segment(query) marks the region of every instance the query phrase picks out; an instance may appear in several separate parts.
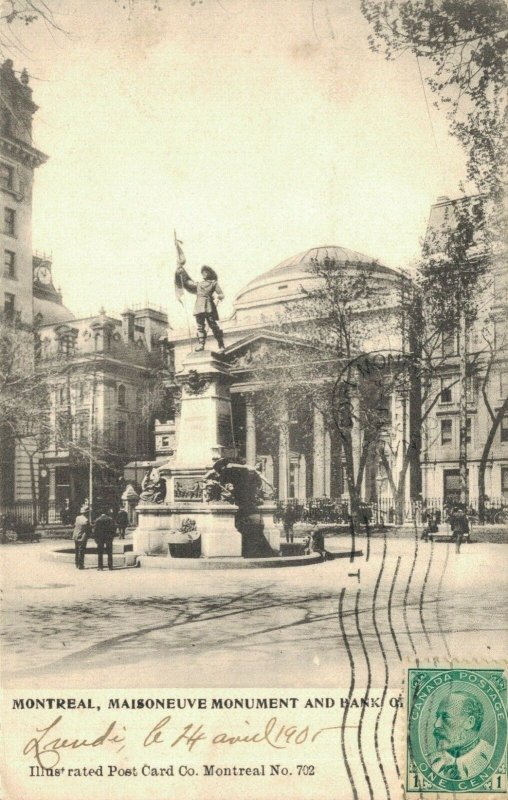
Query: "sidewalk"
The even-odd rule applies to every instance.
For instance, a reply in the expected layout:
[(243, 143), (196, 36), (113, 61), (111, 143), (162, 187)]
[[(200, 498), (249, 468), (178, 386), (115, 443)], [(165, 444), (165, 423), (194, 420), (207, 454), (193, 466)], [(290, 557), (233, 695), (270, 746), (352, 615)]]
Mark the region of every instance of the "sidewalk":
[(370, 543), (370, 559), (340, 559), (302, 568), (197, 573), (134, 569), (97, 572), (94, 561), (78, 572), (71, 564), (46, 561), (42, 557), (56, 542), (7, 546), (0, 549), (4, 575), (3, 652), (4, 685), (38, 685), (46, 687), (140, 686), (335, 686), (349, 665), (338, 613), (344, 587), (342, 622), (361, 676), (363, 655), (354, 612), (357, 593), (360, 589), (360, 628), (371, 655), (373, 680), (383, 675), (376, 627), (382, 636), (386, 655), (390, 664), (399, 664), (398, 650), (402, 658), (413, 656), (412, 641), (419, 653), (444, 654), (447, 647), (466, 658), (502, 658), (506, 651), (506, 572), (503, 568), (507, 548), (500, 544), (465, 544), (457, 557), (453, 545), (375, 538)]

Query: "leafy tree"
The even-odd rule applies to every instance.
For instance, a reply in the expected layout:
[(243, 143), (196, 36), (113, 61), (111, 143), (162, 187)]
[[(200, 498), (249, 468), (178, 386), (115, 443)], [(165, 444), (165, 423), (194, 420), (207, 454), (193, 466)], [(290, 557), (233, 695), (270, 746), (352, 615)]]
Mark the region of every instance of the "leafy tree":
[[(68, 451), (71, 466), (91, 462), (99, 470), (108, 470), (118, 457), (118, 451), (111, 448), (108, 437), (100, 437), (96, 424), (87, 412), (84, 419), (77, 412), (76, 404), (72, 400), (70, 391), (75, 389), (75, 379), (71, 360), (60, 353), (49, 359), (40, 360), (36, 331), (17, 319), (1, 318), (0, 323), (0, 429), (4, 442), (12, 441), (18, 452), (24, 454), (29, 467), (31, 500), (33, 508), (33, 522), (37, 521), (38, 501), (37, 468), (39, 459), (58, 443), (58, 449)], [(95, 365), (91, 359), (86, 371), (80, 375), (80, 383), (88, 380), (89, 388), (93, 386)], [(57, 389), (62, 392), (60, 400), (55, 407), (54, 397)]]
[(508, 395), (501, 399), (501, 404), (496, 408), (489, 390), (492, 384), (492, 374), (495, 366), (499, 364), (508, 347), (508, 334), (506, 324), (506, 306), (505, 308), (504, 328), (502, 333), (498, 333), (498, 328), (495, 317), (491, 317), (487, 324), (483, 327), (482, 337), (486, 345), (480, 370), (481, 380), (480, 390), (482, 399), (488, 414), (490, 423), (484, 443), (478, 469), (478, 489), (479, 515), (480, 521), (484, 521), (486, 495), (485, 480), (486, 468), (495, 437), (504, 417), (508, 415)]
[[(275, 432), (292, 423), (286, 412), (286, 402), (304, 423), (299, 435), (308, 442), (312, 436), (312, 417), (315, 409), (323, 415), (325, 428), (335, 437), (335, 443), (343, 453), (347, 485), (353, 517), (357, 518), (362, 484), (369, 455), (375, 455), (378, 444), (385, 437), (389, 422), (389, 398), (392, 387), (392, 377), (387, 371), (370, 373), (360, 358), (369, 338), (375, 341), (383, 328), (388, 330), (390, 311), (382, 306), (387, 300), (386, 292), (375, 279), (376, 264), (343, 263), (328, 258), (321, 261), (313, 260), (308, 271), (314, 280), (310, 289), (301, 288), (300, 298), (287, 303), (277, 328), (287, 340), (273, 351), (268, 361), (265, 357), (253, 361), (252, 368), (265, 389), (258, 397), (260, 427)], [(375, 305), (377, 314), (372, 314)]]
[(460, 410), (459, 465), (461, 501), (465, 506), (468, 502), (467, 455), (467, 428), (468, 380), (472, 373), (469, 340), (469, 332), (477, 321), (489, 280), (489, 270), (492, 260), (492, 249), (489, 234), (489, 228), (484, 225), (484, 201), (477, 197), (450, 203), (447, 209), (448, 215), (441, 228), (429, 231), (423, 250), (423, 257), (419, 265), (418, 276), (423, 302), (423, 315), (429, 322), (432, 329), (442, 338), (458, 336)]
[(479, 192), (488, 194), (497, 204), (501, 204), (506, 181), (507, 108), (505, 87), (508, 49), (508, 6), (503, 0), (388, 0), (361, 0), (361, 8), (373, 31), (368, 40), (373, 51), (382, 51), (389, 60), (408, 52), (428, 63), (432, 72), (428, 80), (436, 105), (445, 109), (449, 118), (451, 134), (459, 140), (467, 155), (467, 177), (475, 183)]

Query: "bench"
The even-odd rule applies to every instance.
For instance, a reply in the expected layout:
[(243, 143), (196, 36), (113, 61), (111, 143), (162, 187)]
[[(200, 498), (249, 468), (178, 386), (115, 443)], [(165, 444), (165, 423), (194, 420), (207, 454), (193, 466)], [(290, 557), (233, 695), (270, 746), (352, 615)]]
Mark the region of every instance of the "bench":
[[(453, 541), (453, 533), (451, 527), (448, 523), (442, 523), (437, 526), (438, 528), (437, 532), (431, 532), (426, 535), (425, 538), (431, 541)], [(470, 538), (470, 533), (463, 534), (463, 541), (468, 542)]]

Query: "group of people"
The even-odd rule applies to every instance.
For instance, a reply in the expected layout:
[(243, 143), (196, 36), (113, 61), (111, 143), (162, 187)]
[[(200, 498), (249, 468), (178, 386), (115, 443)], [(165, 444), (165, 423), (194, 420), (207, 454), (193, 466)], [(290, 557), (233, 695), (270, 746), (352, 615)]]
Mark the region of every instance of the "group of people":
[[(457, 553), (459, 553), (462, 543), (469, 537), (470, 531), (470, 525), (468, 517), (463, 507), (455, 506), (445, 515), (445, 522), (450, 525), (452, 539), (455, 543)], [(423, 531), (422, 538), (427, 541), (432, 534), (438, 533), (441, 520), (441, 513), (438, 509), (427, 513), (427, 517), (426, 526)]]
[(87, 544), (90, 538), (94, 538), (97, 548), (98, 562), (97, 569), (102, 571), (104, 567), (104, 554), (106, 554), (108, 570), (113, 570), (113, 542), (118, 528), (120, 540), (125, 537), (125, 532), (129, 522), (127, 512), (123, 509), (119, 511), (114, 521), (112, 511), (104, 511), (96, 518), (93, 525), (90, 520), (90, 510), (85, 505), (76, 518), (73, 533), (73, 539), (75, 546), (75, 565), (77, 569), (84, 569), (85, 556)]

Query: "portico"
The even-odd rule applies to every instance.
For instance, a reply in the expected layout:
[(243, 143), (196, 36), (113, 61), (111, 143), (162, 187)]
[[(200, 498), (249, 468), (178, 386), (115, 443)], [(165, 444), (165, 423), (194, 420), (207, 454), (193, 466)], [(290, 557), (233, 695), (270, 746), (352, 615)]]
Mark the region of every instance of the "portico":
[[(316, 287), (311, 267), (313, 261), (331, 259), (346, 269), (368, 270), (370, 281), (380, 288), (382, 296), (388, 297), (400, 276), (397, 272), (364, 255), (338, 247), (314, 248), (300, 254), (259, 276), (239, 292), (235, 300), (233, 316), (221, 322), (224, 334), (225, 358), (231, 373), (230, 393), (235, 457), (245, 460), (246, 465), (258, 467), (268, 482), (273, 485), (277, 499), (349, 498), (344, 443), (330, 412), (329, 401), (322, 402), (323, 388), (329, 383), (331, 393), (334, 379), (333, 366), (330, 370), (308, 367), (321, 358), (319, 343), (311, 346), (297, 326), (279, 324), (291, 303), (298, 302)], [(361, 476), (357, 492), (366, 500), (374, 500), (382, 487), (385, 498), (391, 494), (390, 482), (380, 479), (384, 474), (376, 448), (368, 448), (362, 427), (361, 398), (353, 393), (350, 398), (352, 407), (351, 448), (355, 472)], [(173, 349), (176, 375), (180, 373), (193, 345), (184, 331), (171, 330), (168, 343)], [(389, 435), (390, 449), (388, 460), (391, 465), (403, 450), (397, 444), (398, 434), (394, 427)], [(378, 330), (387, 330), (387, 348), (398, 347), (392, 332), (388, 332), (386, 316), (376, 322)], [(366, 312), (374, 318), (382, 310), (369, 308)], [(176, 426), (178, 436), (179, 419), (177, 411)], [(372, 345), (365, 341), (367, 351)]]

